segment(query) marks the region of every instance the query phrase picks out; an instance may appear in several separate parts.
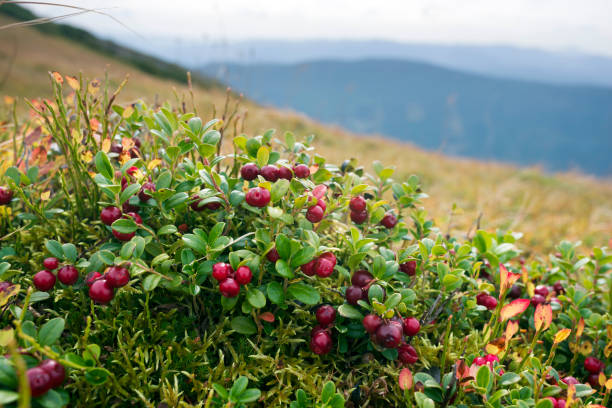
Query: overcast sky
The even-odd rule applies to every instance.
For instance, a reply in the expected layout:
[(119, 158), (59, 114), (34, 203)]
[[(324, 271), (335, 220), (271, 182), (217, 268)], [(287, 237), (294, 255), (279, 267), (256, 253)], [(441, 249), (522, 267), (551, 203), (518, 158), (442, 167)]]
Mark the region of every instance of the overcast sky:
[[(72, 17), (65, 21), (86, 28), (104, 37), (118, 39), (131, 44), (141, 36), (143, 41), (152, 41), (156, 38), (165, 37), (184, 40), (223, 41), (264, 38), (287, 39), (331, 38), (336, 39), (385, 39), (406, 42), (423, 42), (477, 44), (500, 44), (554, 50), (569, 50), (612, 56), (612, 0), (379, 0), (375, 1), (351, 0), (182, 0), (165, 1), (152, 0), (72, 0), (65, 3), (91, 8), (101, 8), (132, 28), (138, 36), (107, 17), (91, 14)], [(36, 5), (29, 7), (39, 15), (56, 15), (67, 11), (53, 7)]]

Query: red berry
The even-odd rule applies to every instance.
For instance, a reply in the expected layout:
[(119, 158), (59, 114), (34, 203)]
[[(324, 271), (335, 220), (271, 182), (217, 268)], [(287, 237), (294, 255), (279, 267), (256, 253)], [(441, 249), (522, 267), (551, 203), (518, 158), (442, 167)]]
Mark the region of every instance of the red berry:
[(252, 163), (247, 163), (249, 164), (246, 164), (242, 167), (240, 172), (243, 179), (247, 181), (251, 181), (255, 179), (256, 179), (259, 174), (259, 171), (258, 166)]
[(0, 205), (8, 205), (12, 199), (13, 195), (13, 191), (6, 187), (0, 187)]
[(544, 304), (546, 300), (544, 297), (538, 294), (535, 294), (531, 299), (531, 303), (534, 307), (535, 306), (538, 304)]
[(220, 283), (219, 288), (222, 295), (228, 298), (236, 297), (239, 293), (240, 287), (237, 281), (232, 278), (228, 278)]
[(229, 277), (232, 271), (231, 272), (231, 267), (229, 264), (225, 263), (217, 263), (213, 265), (212, 277), (215, 279), (219, 282), (223, 281)]
[(135, 166), (130, 166), (126, 171), (127, 174), (131, 176), (133, 176), (138, 172), (138, 168)]
[(566, 400), (558, 399), (557, 400), (557, 404), (555, 408), (566, 408)]
[(296, 178), (308, 178), (310, 175), (310, 171), (309, 167), (303, 164), (299, 164), (293, 167), (294, 174), (295, 173)]
[(89, 272), (85, 279), (87, 286), (91, 287), (91, 286), (93, 283), (95, 281), (103, 276), (103, 275), (96, 271)]
[(411, 260), (404, 263), (400, 264), (400, 270), (410, 276), (414, 276), (416, 274), (416, 270), (417, 264), (415, 260)]
[(601, 386), (599, 382), (599, 373), (593, 373), (588, 376), (587, 381), (591, 386), (592, 388), (596, 389), (601, 387)]
[(112, 266), (105, 273), (104, 277), (109, 286), (113, 288), (119, 288), (127, 285), (130, 279), (130, 275), (128, 269), (122, 267), (116, 266)]
[(326, 210), (326, 204), (321, 198), (317, 199), (317, 203), (315, 205), (319, 207), (324, 211)]
[(319, 331), (311, 338), (310, 347), (313, 353), (320, 355), (326, 354), (330, 352), (332, 347), (332, 340), (330, 334), (326, 331)]
[(137, 137), (132, 137), (132, 141), (133, 141), (136, 148), (140, 148), (141, 146), (141, 140)]
[(494, 354), (488, 354), (485, 356), (485, 360), (487, 364), (491, 365), (495, 362), (499, 363), (499, 358)]
[(139, 207), (130, 203), (130, 200), (128, 200), (122, 204), (122, 210), (124, 213), (135, 212), (139, 210)]
[(59, 269), (57, 273), (57, 277), (60, 282), (66, 285), (72, 285), (77, 282), (79, 276), (79, 272), (74, 266), (70, 265), (66, 265)]
[(315, 273), (315, 268), (317, 260), (318, 259), (314, 259), (300, 267), (303, 273), (309, 276), (313, 276)]
[(57, 269), (59, 265), (59, 262), (57, 258), (54, 257), (44, 258), (43, 264), (44, 268), (50, 271)]
[(564, 292), (564, 289), (563, 284), (559, 281), (558, 281), (554, 283), (553, 287), (554, 291), (558, 294), (560, 294)]
[(373, 314), (369, 314), (364, 317), (362, 323), (366, 331), (370, 334), (371, 334), (375, 333), (378, 328), (383, 324), (383, 320), (377, 315)]
[(535, 294), (540, 295), (545, 298), (548, 296), (549, 292), (548, 288), (544, 285), (537, 285), (534, 291)]
[(593, 374), (597, 374), (603, 370), (604, 366), (602, 362), (598, 359), (594, 357), (587, 357), (584, 362), (584, 366), (585, 370), (586, 370)]
[(267, 165), (263, 167), (262, 167), (260, 171), (260, 173), (267, 181), (274, 182), (278, 180), (279, 176), (279, 169), (275, 166), (271, 165)]
[(241, 266), (236, 270), (235, 274), (235, 278), (237, 282), (241, 285), (246, 285), (250, 283), (252, 279), (252, 272), (248, 266)]
[(101, 212), (100, 217), (102, 222), (106, 225), (110, 226), (114, 222), (120, 218), (121, 218), (122, 213), (120, 209), (116, 207), (112, 206), (109, 206), (104, 208)]
[(312, 329), (310, 333), (311, 337), (315, 336), (318, 332), (327, 332), (328, 330), (327, 328), (322, 326), (319, 324), (312, 328)]
[(402, 363), (407, 364), (412, 364), (416, 363), (419, 359), (418, 354), (416, 350), (412, 345), (404, 344), (399, 347), (398, 352), (398, 357)]
[(281, 179), (291, 180), (293, 176), (292, 170), (288, 168), (283, 166), (279, 166), (278, 171), (278, 178)]
[(183, 223), (178, 226), (178, 230), (182, 233), (188, 231), (189, 227), (186, 223)]
[(351, 283), (355, 286), (362, 288), (366, 287), (374, 278), (373, 278), (372, 274), (365, 270), (359, 270), (355, 272), (351, 278)]
[(557, 408), (558, 407), (557, 400), (553, 397), (546, 397), (543, 399), (546, 399), (550, 400), (553, 406), (553, 408)]
[(413, 317), (408, 317), (410, 318), (405, 318), (402, 323), (403, 323), (403, 331), (405, 335), (410, 336), (415, 336), (420, 330), (420, 324), (419, 320)]
[(191, 199), (190, 208), (195, 211), (203, 211), (205, 207), (205, 205), (200, 205), (200, 204), (202, 200), (203, 199), (196, 194), (191, 197)]
[(27, 375), (30, 388), (31, 396), (36, 397), (41, 396), (51, 389), (51, 379), (49, 374), (43, 369), (39, 367), (33, 367), (35, 368), (28, 369), (26, 373)]
[(568, 376), (562, 379), (562, 381), (566, 384), (568, 385), (572, 385), (579, 384), (579, 382), (575, 377), (571, 376)]
[(272, 248), (266, 255), (266, 257), (270, 262), (274, 263), (280, 259), (280, 256), (276, 248)]
[(118, 154), (122, 153), (123, 149), (123, 147), (122, 145), (117, 143), (112, 143), (114, 144), (111, 144), (110, 150), (112, 153), (116, 153)]
[(322, 305), (317, 309), (316, 314), (316, 318), (319, 323), (323, 326), (327, 326), (334, 322), (336, 315), (336, 311), (332, 306), (328, 305)]
[(359, 225), (364, 223), (367, 219), (368, 215), (367, 211), (355, 212), (357, 211), (351, 211), (350, 216), (351, 219), (354, 223)]
[(480, 355), (473, 360), (473, 364), (478, 365), (476, 366), (481, 366), (485, 364), (486, 364), (486, 359)]
[(400, 343), (402, 339), (402, 330), (401, 325), (389, 323), (381, 325), (376, 332), (376, 340), (378, 344), (384, 347), (389, 348), (396, 348)]
[(357, 212), (361, 212), (365, 211), (367, 206), (365, 198), (362, 196), (356, 196), (350, 199), (349, 206), (351, 210), (352, 211)]
[(92, 283), (89, 289), (89, 297), (96, 302), (101, 304), (105, 304), (109, 302), (113, 299), (114, 295), (114, 291), (112, 287), (108, 283), (105, 279), (99, 279)]
[(221, 207), (221, 203), (217, 201), (212, 201), (214, 202), (210, 202), (205, 205), (205, 208), (211, 210), (216, 210), (220, 208)]
[(337, 261), (336, 256), (331, 252), (325, 252), (320, 255), (319, 258), (321, 258), (329, 260), (333, 265), (335, 268)]
[(50, 272), (46, 270), (42, 270), (37, 273), (33, 276), (33, 283), (38, 290), (43, 291), (48, 291), (54, 287), (56, 281), (56, 277)]
[(156, 187), (154, 183), (150, 182), (147, 182), (142, 185), (140, 192), (138, 194), (139, 200), (145, 202), (152, 198), (150, 197), (152, 196), (148, 193), (150, 192), (154, 192), (156, 191)]
[(314, 206), (310, 207), (309, 207), (306, 213), (306, 219), (312, 223), (317, 223), (321, 221), (323, 219), (324, 215), (324, 209), (317, 205)]
[(14, 285), (10, 282), (4, 281), (0, 281), (0, 292), (3, 292), (10, 288), (10, 287)]
[(47, 359), (40, 363), (39, 366), (42, 369), (50, 376), (51, 388), (56, 388), (62, 385), (65, 379), (65, 370), (62, 364), (56, 361), (51, 359)]
[(264, 188), (258, 187), (254, 187), (247, 192), (245, 199), (248, 204), (255, 207), (265, 207), (270, 201), (270, 191)]
[(347, 302), (352, 305), (357, 305), (359, 300), (365, 300), (367, 297), (366, 293), (360, 287), (356, 286), (351, 286), (347, 288), (345, 295)]
[(488, 295), (485, 298), (485, 302), (484, 306), (489, 310), (494, 310), (497, 306), (498, 303), (496, 298), (492, 296)]
[(395, 215), (391, 213), (387, 213), (383, 218), (381, 221), (381, 224), (388, 229), (392, 229), (397, 223), (397, 219)]
[(513, 299), (516, 299), (520, 297), (522, 293), (522, 290), (520, 286), (518, 285), (513, 285), (508, 293), (508, 296)]
[(326, 257), (321, 256), (316, 262), (315, 268), (315, 272), (318, 276), (322, 278), (326, 278), (330, 276), (333, 272), (335, 264), (332, 260)]
[(123, 233), (119, 232), (114, 229), (113, 228), (112, 232), (115, 237), (116, 238), (121, 241), (128, 241), (132, 239), (135, 235), (135, 232), (127, 233)]
[(142, 219), (139, 214), (138, 214), (134, 212), (129, 212), (123, 217), (127, 219), (131, 218), (136, 224), (141, 225), (142, 223)]

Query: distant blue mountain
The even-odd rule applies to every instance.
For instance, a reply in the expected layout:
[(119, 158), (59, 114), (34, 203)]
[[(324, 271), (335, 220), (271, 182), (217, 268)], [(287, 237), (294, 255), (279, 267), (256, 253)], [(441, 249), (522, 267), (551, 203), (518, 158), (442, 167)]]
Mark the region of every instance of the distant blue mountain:
[(409, 141), (425, 148), (439, 150), (448, 154), (526, 164), (539, 164), (552, 171), (578, 168), (588, 173), (605, 176), (612, 175), (612, 88), (577, 85), (571, 86), (495, 78), (447, 69), (428, 64), (393, 59), (372, 59), (359, 61), (317, 61), (299, 64), (210, 64), (203, 71), (218, 78), (258, 102), (299, 111), (324, 122), (336, 124), (357, 132), (378, 133), (401, 140)]

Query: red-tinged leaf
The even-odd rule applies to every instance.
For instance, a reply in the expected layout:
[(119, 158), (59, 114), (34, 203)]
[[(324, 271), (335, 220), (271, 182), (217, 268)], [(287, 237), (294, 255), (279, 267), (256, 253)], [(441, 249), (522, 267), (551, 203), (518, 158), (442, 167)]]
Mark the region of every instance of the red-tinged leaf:
[(538, 304), (535, 311), (534, 318), (534, 324), (537, 331), (542, 331), (547, 330), (552, 322), (552, 309), (551, 305)]
[(516, 316), (522, 313), (529, 307), (530, 303), (530, 299), (516, 299), (509, 304), (504, 306), (501, 310), (500, 315), (501, 320), (504, 321)]
[(518, 332), (519, 328), (519, 323), (516, 321), (508, 321), (508, 322), (505, 333), (506, 342), (509, 342), (512, 337)]
[(265, 313), (261, 313), (259, 316), (260, 319), (265, 321), (271, 323), (275, 321), (275, 316), (270, 312), (263, 312)]
[(65, 79), (69, 86), (74, 90), (78, 91), (80, 88), (80, 84), (77, 78), (73, 76), (66, 76)]
[(577, 325), (576, 333), (576, 337), (577, 339), (580, 338), (583, 332), (585, 327), (585, 323), (584, 318), (581, 317)]
[(129, 138), (123, 137), (121, 143), (124, 151), (128, 151), (134, 147), (135, 145), (134, 140), (131, 138)]
[(413, 379), (411, 371), (407, 368), (403, 368), (400, 372), (399, 377), (399, 385), (400, 389), (404, 390), (408, 390), (412, 388), (413, 383)]
[(507, 292), (512, 286), (520, 277), (520, 275), (507, 270), (503, 264), (500, 264), (500, 289), (499, 298), (501, 299), (503, 293)]
[(324, 197), (327, 190), (327, 186), (323, 185), (318, 185), (313, 189), (312, 193), (316, 198), (320, 199)]
[(58, 72), (54, 71), (53, 73), (52, 71), (52, 75), (55, 81), (59, 84), (63, 84), (64, 81), (62, 77)]
[(556, 334), (554, 338), (554, 343), (557, 344), (562, 342), (566, 339), (568, 338), (571, 333), (571, 329), (565, 328), (556, 333)]
[(470, 376), (470, 371), (469, 373), (470, 368), (467, 365), (464, 360), (459, 360), (456, 365), (456, 377), (460, 380), (471, 377)]
[(503, 351), (505, 349), (506, 345), (506, 341), (505, 337), (500, 337), (492, 341), (485, 346), (485, 349), (487, 353), (497, 355)]

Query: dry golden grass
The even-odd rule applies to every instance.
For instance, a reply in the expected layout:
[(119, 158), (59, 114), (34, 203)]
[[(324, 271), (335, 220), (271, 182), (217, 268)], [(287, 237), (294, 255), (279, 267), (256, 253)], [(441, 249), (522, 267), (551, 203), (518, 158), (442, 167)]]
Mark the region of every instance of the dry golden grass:
[[(612, 234), (612, 183), (608, 180), (602, 180), (572, 173), (548, 175), (535, 168), (522, 169), (508, 165), (448, 157), (423, 150), (408, 144), (391, 141), (378, 137), (355, 135), (337, 128), (323, 125), (297, 114), (258, 106), (248, 101), (242, 105), (242, 112), (248, 111), (244, 127), (246, 133), (258, 133), (270, 128), (293, 131), (298, 136), (317, 135), (317, 148), (329, 161), (338, 163), (347, 158), (354, 157), (368, 167), (374, 159), (397, 167), (396, 178), (401, 179), (411, 174), (418, 174), (424, 182), (425, 190), (431, 197), (424, 203), (439, 226), (445, 231), (451, 226), (453, 233), (465, 235), (482, 213), (481, 226), (486, 229), (507, 228), (524, 232), (523, 248), (549, 249), (561, 239), (582, 240), (588, 245), (605, 245)], [(55, 70), (63, 74), (75, 75), (81, 72), (89, 78), (103, 78), (108, 71), (111, 83), (116, 85), (129, 73), (130, 79), (120, 98), (124, 102), (142, 98), (147, 102), (182, 99), (191, 107), (185, 86), (150, 76), (66, 40), (47, 36), (28, 28), (0, 31), (0, 82), (8, 71), (8, 76), (0, 88), (0, 94), (30, 98), (50, 95), (48, 71)], [(195, 89), (197, 110), (202, 117), (211, 117), (214, 105), (221, 109), (224, 98), (224, 91)], [(463, 210), (449, 218), (454, 203)], [(0, 24), (7, 22), (0, 17)]]

